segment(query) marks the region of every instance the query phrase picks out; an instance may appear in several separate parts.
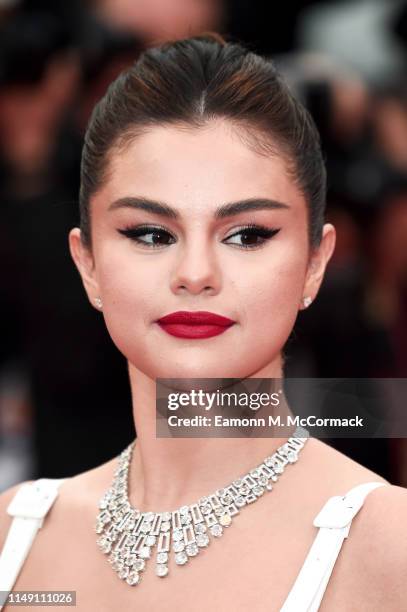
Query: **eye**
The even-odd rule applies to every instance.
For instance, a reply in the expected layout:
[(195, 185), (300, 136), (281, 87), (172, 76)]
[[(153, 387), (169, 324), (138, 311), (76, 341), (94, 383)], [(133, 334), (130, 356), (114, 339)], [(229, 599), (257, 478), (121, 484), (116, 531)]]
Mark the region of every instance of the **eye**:
[(279, 232), (281, 228), (267, 228), (267, 227), (255, 224), (250, 224), (228, 237), (226, 240), (233, 238), (241, 239), (243, 242), (236, 241), (230, 243), (245, 248), (252, 249), (260, 246), (266, 242)]
[[(117, 229), (119, 233), (147, 248), (158, 248), (172, 244), (177, 241), (168, 231), (159, 226), (130, 226), (123, 229)], [(236, 232), (224, 240), (238, 239), (229, 243), (243, 248), (252, 249), (260, 246), (270, 239), (281, 230), (278, 228), (269, 228), (255, 224), (250, 224)]]
[[(176, 241), (171, 234), (163, 228), (158, 226), (138, 226), (136, 227), (129, 227), (122, 229), (118, 229), (119, 233), (148, 248), (157, 248), (171, 244)], [(146, 237), (146, 239), (142, 239), (142, 237)]]

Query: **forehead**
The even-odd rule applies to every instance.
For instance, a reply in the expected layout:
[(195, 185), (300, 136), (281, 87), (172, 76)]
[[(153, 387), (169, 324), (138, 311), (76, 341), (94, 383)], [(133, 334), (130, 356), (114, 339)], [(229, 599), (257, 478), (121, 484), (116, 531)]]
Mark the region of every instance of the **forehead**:
[(266, 155), (257, 152), (243, 141), (236, 129), (226, 122), (214, 122), (202, 128), (187, 128), (168, 126), (157, 126), (131, 140), (123, 149), (114, 151), (109, 162), (107, 179), (95, 199), (102, 200), (107, 205), (118, 198), (132, 196), (143, 196), (175, 205), (182, 211), (209, 212), (223, 202), (263, 196), (289, 203), (293, 207), (303, 205), (303, 197), (288, 171), (283, 155), (275, 154)]

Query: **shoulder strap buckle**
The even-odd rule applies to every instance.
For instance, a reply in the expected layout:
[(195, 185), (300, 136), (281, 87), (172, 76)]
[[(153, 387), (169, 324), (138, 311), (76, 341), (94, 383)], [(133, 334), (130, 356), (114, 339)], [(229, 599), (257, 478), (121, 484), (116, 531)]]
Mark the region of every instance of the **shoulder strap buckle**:
[(7, 508), (7, 513), (12, 516), (17, 517), (32, 518), (39, 519), (44, 517), (54, 502), (58, 494), (58, 488), (63, 479), (47, 479), (43, 478), (31, 483), (26, 483), (20, 487)]
[(333, 496), (328, 500), (314, 520), (313, 525), (317, 527), (338, 528), (343, 528), (350, 524), (352, 520), (361, 508), (368, 493), (376, 488), (383, 486), (387, 484), (379, 481), (375, 481), (360, 484), (354, 487), (343, 496)]
[(343, 497), (339, 496), (332, 496), (325, 504), (313, 521), (313, 525), (317, 527), (334, 528), (344, 528), (350, 523), (360, 508), (360, 507), (353, 505)]

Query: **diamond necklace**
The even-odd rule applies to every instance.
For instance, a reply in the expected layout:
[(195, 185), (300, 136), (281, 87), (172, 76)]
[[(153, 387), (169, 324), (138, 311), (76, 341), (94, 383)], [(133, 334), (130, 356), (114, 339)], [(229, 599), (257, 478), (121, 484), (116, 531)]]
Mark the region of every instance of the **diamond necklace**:
[(200, 498), (198, 502), (190, 505), (185, 505), (172, 512), (142, 512), (131, 505), (128, 498), (128, 472), (135, 440), (128, 445), (118, 456), (119, 464), (115, 471), (112, 485), (100, 500), (95, 531), (101, 536), (96, 540), (102, 552), (109, 555), (108, 560), (118, 576), (132, 586), (139, 584), (147, 560), (151, 558), (153, 547), (157, 546), (156, 555), (156, 576), (165, 577), (169, 572), (168, 564), (171, 546), (175, 556), (175, 564), (184, 565), (210, 544), (210, 537), (219, 538), (242, 508), (256, 501), (266, 492), (274, 490), (272, 483), (277, 481), (287, 465), (295, 462), (309, 435), (308, 430), (298, 426), (292, 436), (270, 456), (266, 457), (263, 462), (225, 487), (217, 490), (214, 494)]

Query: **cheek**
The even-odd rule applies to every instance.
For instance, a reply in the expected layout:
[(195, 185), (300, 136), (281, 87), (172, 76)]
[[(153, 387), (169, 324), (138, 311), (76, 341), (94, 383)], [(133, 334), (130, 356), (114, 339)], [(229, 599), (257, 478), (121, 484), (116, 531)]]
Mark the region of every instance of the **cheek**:
[(129, 352), (129, 345), (138, 343), (137, 338), (141, 340), (145, 333), (145, 327), (157, 314), (157, 300), (160, 295), (158, 291), (159, 280), (151, 274), (151, 268), (147, 261), (144, 266), (142, 261), (136, 261), (126, 249), (122, 250), (116, 248), (106, 249), (98, 256), (98, 279), (101, 295), (103, 295), (103, 311), (106, 325), (114, 343), (127, 356)]
[[(296, 319), (301, 300), (306, 268), (303, 252), (295, 249), (285, 250), (280, 253), (276, 251), (266, 262), (263, 258), (262, 265), (253, 265), (249, 274), (245, 274), (243, 269), (239, 269), (239, 277), (235, 282), (239, 295), (239, 303), (243, 311), (242, 324), (249, 330), (252, 337), (257, 337), (259, 343), (264, 344), (273, 341), (273, 345), (281, 349), (290, 334)], [(246, 280), (242, 281), (243, 276)]]

